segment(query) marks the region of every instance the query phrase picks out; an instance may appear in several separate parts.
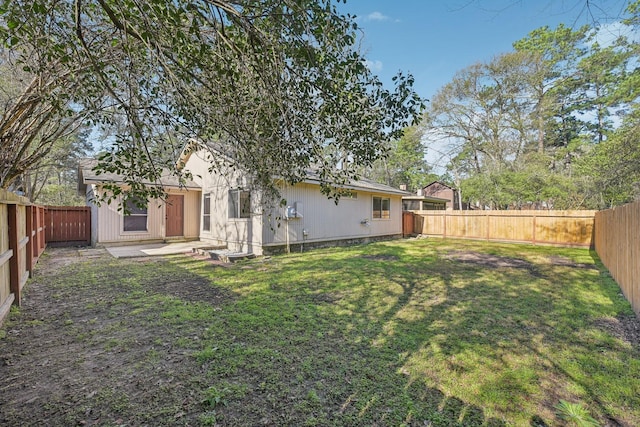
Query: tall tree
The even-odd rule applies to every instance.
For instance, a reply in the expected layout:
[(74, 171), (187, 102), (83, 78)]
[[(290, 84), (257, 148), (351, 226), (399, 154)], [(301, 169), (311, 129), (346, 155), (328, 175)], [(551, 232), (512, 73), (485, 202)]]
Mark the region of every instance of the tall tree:
[(573, 111), (569, 106), (570, 102), (567, 98), (573, 91), (567, 91), (567, 83), (578, 59), (583, 53), (583, 42), (588, 33), (589, 26), (584, 26), (575, 31), (561, 23), (557, 28), (552, 29), (547, 26), (534, 30), (526, 37), (513, 43), (514, 49), (518, 52), (528, 53), (532, 61), (532, 66), (527, 81), (529, 88), (530, 95), (534, 103), (533, 115), (535, 127), (537, 131), (537, 148), (539, 153), (543, 153), (546, 145), (556, 145), (556, 141), (550, 139), (546, 131), (549, 121), (553, 120), (563, 124)]
[[(7, 49), (0, 49), (0, 188), (6, 188), (41, 163), (47, 157), (57, 141), (69, 137), (75, 133), (81, 124), (84, 114), (73, 110), (68, 103), (69, 96), (81, 86), (79, 82), (68, 81), (72, 70), (63, 71), (52, 64), (50, 72), (31, 74), (31, 69), (25, 60), (19, 67), (15, 62), (15, 52)], [(29, 62), (34, 63), (41, 60), (35, 52), (29, 50)]]
[(56, 141), (47, 156), (38, 163), (33, 165), (21, 176), (24, 186), (25, 196), (37, 203), (45, 205), (84, 205), (87, 201), (78, 194), (77, 174), (79, 161), (87, 156), (93, 147), (88, 139), (88, 133), (86, 130)]
[[(587, 70), (593, 70), (594, 77), (604, 89), (602, 99), (594, 99), (592, 108), (606, 113), (612, 103), (617, 107), (616, 120), (622, 121), (621, 125), (606, 133), (608, 137), (592, 148), (577, 164), (578, 170), (584, 183), (583, 187), (586, 201), (591, 208), (607, 208), (640, 199), (640, 122), (640, 67), (640, 44), (635, 37), (608, 47), (596, 49), (593, 58), (589, 58)], [(640, 0), (632, 1), (627, 10), (628, 14), (624, 22), (636, 35), (640, 25)], [(605, 126), (600, 127), (605, 130)]]
[(527, 98), (522, 96), (524, 82), (529, 72), (530, 63), (528, 54), (510, 53), (498, 56), (488, 63), (473, 65), (457, 73), (451, 82), (444, 86), (432, 100), (427, 111), (424, 124), (430, 133), (446, 139), (452, 144), (459, 146), (459, 151), (466, 154), (458, 158), (458, 162), (464, 161), (468, 164), (464, 168), (471, 173), (477, 174), (502, 169), (516, 163), (531, 144), (530, 105)]
[(577, 168), (580, 175), (586, 181), (583, 187), (585, 203), (588, 207), (599, 209), (609, 208), (640, 199), (640, 113), (636, 110), (633, 114), (634, 118), (627, 119), (622, 127), (609, 138), (602, 143), (594, 147), (592, 151), (577, 162)]
[[(251, 172), (252, 182), (274, 196), (277, 192), (272, 179), (275, 174), (293, 183), (303, 179), (309, 166), (318, 168), (326, 192), (357, 175), (358, 165), (369, 166), (385, 152), (384, 146), (416, 118), (423, 102), (412, 89), (413, 77), (401, 74), (397, 76), (395, 91), (387, 91), (367, 67), (355, 44), (357, 25), (352, 17), (339, 15), (330, 0), (149, 0), (144, 2), (107, 0), (5, 0), (0, 3), (1, 23), (0, 34), (16, 63), (36, 79), (46, 79), (51, 94), (46, 101), (74, 118), (83, 116), (94, 125), (119, 126), (113, 147), (100, 159), (99, 170), (120, 173), (134, 194), (149, 196), (163, 195), (141, 181), (158, 181), (164, 167), (179, 175), (171, 157), (190, 136), (213, 146), (234, 161), (234, 166)], [(0, 126), (2, 141), (19, 141)], [(12, 123), (21, 110), (6, 115), (5, 122)], [(335, 167), (350, 164), (355, 167)]]
[[(489, 208), (520, 207), (561, 208), (602, 207), (635, 197), (636, 172), (633, 141), (637, 134), (637, 107), (640, 96), (640, 67), (638, 42), (622, 38), (611, 44), (599, 45), (599, 28), (582, 27), (575, 31), (561, 24), (555, 30), (545, 27), (535, 30), (527, 37), (514, 43), (514, 51), (497, 57), (485, 63), (473, 65), (460, 72), (434, 98), (427, 113), (426, 125), (430, 127), (429, 135), (435, 135), (457, 146), (448, 168), (458, 179), (466, 200)], [(627, 25), (637, 26), (640, 1), (635, 0), (629, 7)], [(624, 165), (619, 162), (620, 157), (628, 160)]]
[(412, 191), (423, 187), (437, 178), (437, 176), (431, 172), (431, 167), (425, 159), (425, 147), (423, 141), (423, 130), (415, 125), (404, 129), (402, 137), (391, 142), (388, 156), (385, 157), (375, 162), (373, 167), (364, 174), (371, 179), (398, 188), (402, 185), (406, 185), (408, 190)]
[(605, 139), (606, 134), (613, 129), (612, 117), (616, 108), (620, 107), (624, 100), (624, 95), (619, 87), (626, 77), (628, 63), (631, 53), (625, 39), (619, 39), (616, 43), (605, 47), (596, 42), (591, 45), (589, 53), (577, 64), (576, 89), (580, 95), (576, 103), (576, 110), (583, 114), (592, 115), (594, 119), (589, 127), (595, 136), (595, 142), (600, 143)]

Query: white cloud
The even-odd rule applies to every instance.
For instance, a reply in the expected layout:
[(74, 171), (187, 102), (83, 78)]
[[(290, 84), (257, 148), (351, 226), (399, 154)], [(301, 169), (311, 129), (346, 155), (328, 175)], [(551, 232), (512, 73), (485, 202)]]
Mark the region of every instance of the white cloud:
[(373, 72), (378, 72), (382, 71), (383, 67), (383, 65), (382, 61), (378, 60), (372, 60), (374, 61), (369, 60), (365, 60), (365, 66), (370, 70)]
[(387, 16), (377, 11), (374, 11), (365, 17), (365, 21), (386, 21), (391, 19)]

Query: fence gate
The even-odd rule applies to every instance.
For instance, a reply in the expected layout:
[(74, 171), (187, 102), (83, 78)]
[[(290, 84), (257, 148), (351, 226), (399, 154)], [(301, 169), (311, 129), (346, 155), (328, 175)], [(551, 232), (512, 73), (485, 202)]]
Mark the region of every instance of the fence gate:
[(59, 207), (49, 206), (45, 208), (46, 242), (55, 246), (76, 245), (90, 245), (91, 241), (91, 211), (90, 207)]
[(403, 214), (402, 219), (403, 217), (402, 223), (403, 235), (404, 237), (415, 234), (414, 233), (414, 215), (412, 212), (404, 211)]

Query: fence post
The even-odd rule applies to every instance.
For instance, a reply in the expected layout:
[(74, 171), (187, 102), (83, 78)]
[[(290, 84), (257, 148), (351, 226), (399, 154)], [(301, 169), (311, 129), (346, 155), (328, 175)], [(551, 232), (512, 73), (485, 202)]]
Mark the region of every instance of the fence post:
[(33, 249), (32, 255), (34, 259), (38, 259), (40, 252), (41, 237), (39, 232), (40, 222), (39, 217), (40, 207), (34, 205), (32, 213), (33, 218), (32, 221), (32, 226), (35, 231), (33, 238), (33, 243), (32, 247)]
[(9, 261), (10, 277), (10, 292), (14, 294), (14, 299), (13, 304), (19, 306), (21, 301), (20, 287), (21, 276), (19, 258), (20, 254), (19, 245), (19, 239), (18, 216), (17, 212), (18, 206), (15, 204), (10, 204), (7, 206), (8, 210), (9, 248), (12, 252), (12, 256)]
[(39, 207), (38, 210), (39, 214), (38, 217), (38, 221), (39, 238), (38, 240), (39, 244), (38, 257), (44, 251), (46, 244), (46, 234), (45, 211), (45, 207)]
[(26, 235), (28, 239), (26, 246), (26, 267), (29, 272), (29, 277), (33, 277), (33, 269), (34, 265), (33, 258), (34, 234), (33, 221), (33, 213), (35, 209), (33, 206), (26, 206), (25, 217), (26, 215)]

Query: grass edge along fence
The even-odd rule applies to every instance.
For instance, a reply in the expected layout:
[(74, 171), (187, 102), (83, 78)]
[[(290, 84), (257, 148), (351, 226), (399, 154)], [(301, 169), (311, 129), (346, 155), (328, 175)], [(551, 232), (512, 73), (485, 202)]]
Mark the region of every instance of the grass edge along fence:
[(28, 199), (0, 189), (0, 325), (9, 312), (11, 305), (20, 305), (22, 289), (28, 279), (32, 274), (35, 264), (45, 248), (45, 208), (31, 204)]
[(596, 252), (601, 260), (621, 289), (626, 298), (631, 304), (636, 314), (640, 317), (640, 200), (636, 202), (610, 209), (597, 212), (595, 216), (595, 233), (594, 240)]
[(486, 210), (470, 210), (468, 211), (414, 211), (414, 233), (435, 236), (493, 241), (527, 243), (575, 247), (592, 247), (593, 241), (595, 210), (504, 210), (500, 211)]

